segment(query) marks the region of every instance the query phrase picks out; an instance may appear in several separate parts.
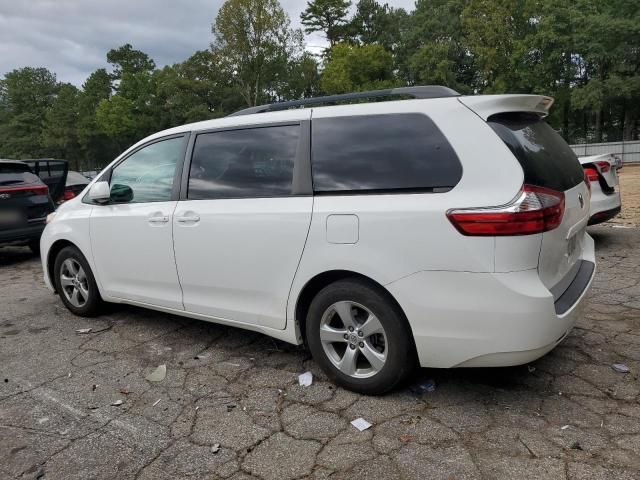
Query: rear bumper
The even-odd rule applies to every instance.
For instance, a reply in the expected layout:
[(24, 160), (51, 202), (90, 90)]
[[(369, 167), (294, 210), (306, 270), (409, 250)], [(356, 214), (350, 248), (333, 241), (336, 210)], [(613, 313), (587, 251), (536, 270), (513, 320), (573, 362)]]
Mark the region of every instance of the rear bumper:
[(593, 225), (605, 222), (613, 218), (619, 214), (621, 210), (620, 206), (607, 210), (601, 211), (591, 215), (589, 220), (588, 225)]
[[(481, 367), (517, 365), (532, 361), (547, 353), (563, 340), (581, 314), (585, 296), (596, 272), (594, 267), (587, 277), (574, 278), (575, 292), (570, 293), (572, 283), (558, 299), (543, 285), (536, 269), (508, 273), (420, 272), (392, 283), (386, 286), (403, 308), (412, 329), (421, 366), (428, 367)], [(593, 240), (586, 236), (582, 260), (595, 265)], [(568, 304), (569, 297), (565, 297), (566, 308), (563, 313), (556, 312), (556, 305), (567, 292), (572, 294), (573, 303)]]
[(594, 185), (593, 187), (590, 205), (590, 217), (589, 224), (591, 225), (603, 222), (612, 218), (620, 212), (621, 208), (621, 199), (620, 192), (618, 191), (608, 195), (604, 193), (598, 185)]
[(36, 225), (32, 225), (25, 227), (9, 229), (4, 229), (0, 230), (0, 245), (5, 245), (25, 243), (30, 241), (39, 239), (45, 227), (45, 222)]

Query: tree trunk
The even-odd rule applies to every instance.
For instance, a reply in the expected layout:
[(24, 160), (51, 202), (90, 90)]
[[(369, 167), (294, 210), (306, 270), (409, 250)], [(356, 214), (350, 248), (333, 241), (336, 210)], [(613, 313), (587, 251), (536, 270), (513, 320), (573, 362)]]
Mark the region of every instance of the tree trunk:
[(625, 108), (623, 123), (623, 135), (622, 139), (625, 141), (629, 141), (633, 140), (633, 133), (635, 122), (634, 116), (632, 110), (628, 108)]
[(573, 141), (569, 137), (569, 127), (570, 105), (570, 100), (567, 98), (564, 103), (563, 108), (562, 134), (563, 138), (568, 142)]
[(601, 143), (602, 141), (602, 111), (603, 110), (599, 109), (596, 111), (595, 120), (595, 143)]

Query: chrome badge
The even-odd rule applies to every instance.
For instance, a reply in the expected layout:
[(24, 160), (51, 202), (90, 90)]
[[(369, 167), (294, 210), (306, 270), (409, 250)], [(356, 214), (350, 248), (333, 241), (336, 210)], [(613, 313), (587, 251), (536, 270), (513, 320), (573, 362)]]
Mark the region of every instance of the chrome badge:
[(8, 193), (0, 193), (0, 199), (3, 200), (9, 199), (12, 196)]

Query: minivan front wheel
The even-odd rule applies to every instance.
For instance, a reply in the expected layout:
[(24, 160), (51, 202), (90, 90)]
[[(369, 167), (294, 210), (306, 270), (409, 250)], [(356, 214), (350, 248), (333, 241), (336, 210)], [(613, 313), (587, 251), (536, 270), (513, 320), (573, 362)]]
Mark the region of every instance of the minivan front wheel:
[(319, 292), (310, 305), (306, 327), (307, 342), (315, 360), (333, 381), (348, 389), (367, 394), (381, 394), (393, 388), (410, 374), (416, 363), (415, 350), (407, 323), (402, 313), (383, 290), (359, 279), (345, 279), (329, 285)]
[(82, 254), (77, 248), (70, 246), (61, 250), (56, 257), (54, 265), (54, 279), (56, 290), (65, 306), (73, 313), (80, 316), (91, 317), (98, 314), (103, 303), (101, 298), (93, 275), (88, 263)]

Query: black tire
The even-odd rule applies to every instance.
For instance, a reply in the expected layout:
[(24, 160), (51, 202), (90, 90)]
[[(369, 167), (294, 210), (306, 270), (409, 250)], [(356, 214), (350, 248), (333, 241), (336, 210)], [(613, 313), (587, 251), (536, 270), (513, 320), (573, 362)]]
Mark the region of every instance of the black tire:
[[(415, 369), (417, 362), (417, 356), (410, 328), (404, 314), (385, 290), (359, 278), (350, 278), (337, 281), (323, 288), (312, 301), (308, 312), (306, 324), (306, 337), (309, 348), (315, 360), (332, 381), (349, 390), (369, 395), (380, 395), (392, 389), (404, 381)], [(366, 308), (377, 317), (384, 330), (386, 337), (386, 359), (381, 369), (368, 378), (358, 378), (344, 373), (332, 363), (324, 349), (320, 336), (320, 328), (323, 317), (333, 304), (344, 301), (354, 302)], [(352, 346), (345, 343), (346, 349)], [(353, 351), (359, 348), (354, 345)]]
[(34, 255), (39, 256), (40, 256), (40, 239), (35, 239), (37, 240), (33, 240), (29, 241), (28, 246), (31, 250)]
[[(104, 303), (101, 297), (93, 274), (86, 259), (76, 247), (69, 246), (62, 249), (57, 255), (54, 263), (53, 276), (54, 283), (59, 296), (67, 309), (76, 315), (84, 317), (93, 317), (101, 313), (104, 307)], [(61, 272), (63, 264), (67, 259), (71, 259), (80, 264), (85, 273), (86, 279), (86, 285), (88, 293), (88, 297), (82, 306), (77, 306), (72, 304), (65, 294), (61, 282)]]

